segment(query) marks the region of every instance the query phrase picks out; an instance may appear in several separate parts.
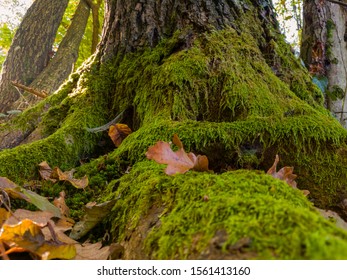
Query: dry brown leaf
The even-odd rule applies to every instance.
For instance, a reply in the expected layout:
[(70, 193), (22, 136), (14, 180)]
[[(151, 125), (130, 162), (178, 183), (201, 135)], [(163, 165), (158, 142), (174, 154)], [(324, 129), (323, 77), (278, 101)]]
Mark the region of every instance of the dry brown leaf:
[(63, 216), (68, 217), (70, 212), (70, 210), (68, 206), (66, 205), (65, 200), (65, 192), (63, 191), (59, 193), (59, 198), (55, 198), (53, 202), (53, 206), (54, 204), (60, 211), (62, 215)]
[(42, 179), (52, 181), (54, 183), (58, 180), (51, 177), (53, 171), (52, 169), (45, 160), (39, 164), (39, 173)]
[[(297, 175), (293, 173), (294, 168), (286, 166), (282, 168), (277, 172), (277, 165), (279, 161), (279, 157), (280, 156), (276, 155), (274, 163), (271, 168), (267, 171), (267, 174), (271, 175), (273, 177), (284, 181), (293, 188), (297, 189), (297, 184), (295, 180), (297, 177)], [(307, 190), (301, 190), (306, 197), (310, 192)]]
[(116, 147), (119, 147), (122, 142), (128, 135), (132, 133), (132, 130), (125, 124), (118, 124), (118, 123), (114, 125), (111, 125), (109, 129), (108, 134), (112, 140)]
[(73, 185), (75, 187), (79, 189), (83, 189), (87, 187), (89, 183), (88, 178), (87, 176), (82, 177), (81, 179), (77, 179), (73, 178), (73, 174), (75, 170), (73, 169), (69, 171), (62, 172), (58, 167), (55, 167), (53, 171), (53, 175), (51, 176), (55, 176), (61, 181), (67, 181)]
[(195, 164), (193, 168), (193, 170), (202, 172), (209, 171), (208, 166), (208, 160), (207, 156), (203, 155), (198, 155), (196, 159)]
[(14, 225), (18, 224), (18, 222), (23, 220), (28, 219), (32, 221), (38, 225), (42, 227), (46, 226), (48, 222), (53, 216), (54, 218), (54, 214), (50, 212), (40, 211), (31, 211), (23, 209), (17, 209), (13, 214), (12, 216), (8, 218), (5, 222), (6, 225)]
[(24, 195), (21, 191), (21, 188), (13, 182), (7, 178), (5, 177), (0, 177), (0, 189), (5, 191), (10, 197), (15, 198), (19, 198), (21, 199), (28, 200), (28, 197)]
[(181, 173), (182, 174), (186, 172), (194, 167), (194, 163), (188, 156), (182, 148), (175, 152), (171, 148), (169, 143), (160, 141), (153, 146), (149, 147), (148, 151), (147, 151), (146, 155), (148, 159), (152, 159), (161, 164), (167, 164), (167, 169), (166, 167), (165, 173), (169, 175), (173, 175), (177, 173)]
[(77, 260), (107, 260), (111, 254), (109, 246), (102, 247), (101, 241), (97, 243), (93, 244), (89, 243), (79, 244), (76, 245), (76, 255), (74, 259)]
[(77, 179), (73, 178), (74, 169), (67, 171), (63, 172), (60, 168), (56, 167), (53, 169), (50, 167), (46, 161), (39, 163), (39, 172), (42, 178), (42, 179), (51, 181), (55, 183), (55, 182), (60, 181), (67, 181), (73, 185), (75, 187), (79, 189), (82, 189), (88, 186), (89, 183), (87, 175), (80, 179)]
[(0, 233), (0, 241), (7, 245), (13, 251), (19, 250), (23, 249), (36, 255), (42, 259), (72, 259), (76, 254), (76, 248), (73, 246), (75, 245), (65, 244), (53, 238), (47, 241), (41, 229), (42, 227), (37, 224), (29, 219), (25, 219), (15, 225), (4, 225)]
[(174, 144), (179, 148), (177, 151), (173, 151), (170, 146), (170, 143), (162, 141), (158, 141), (154, 146), (149, 147), (146, 153), (147, 158), (154, 160), (158, 163), (163, 164), (168, 164), (164, 172), (169, 175), (173, 175), (177, 173), (183, 174), (189, 170), (202, 171), (208, 171), (208, 160), (206, 156), (196, 155), (192, 153), (187, 154), (184, 150), (182, 142), (176, 134), (174, 134), (172, 142)]

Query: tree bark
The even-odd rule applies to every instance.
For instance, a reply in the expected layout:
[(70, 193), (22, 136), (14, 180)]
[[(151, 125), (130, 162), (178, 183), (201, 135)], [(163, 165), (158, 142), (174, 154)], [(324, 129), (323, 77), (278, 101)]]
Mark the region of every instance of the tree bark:
[(302, 36), (301, 56), (307, 66), (311, 68), (311, 74), (321, 80), (326, 79), (328, 83), (325, 90), (326, 100), (326, 106), (336, 117), (345, 128), (347, 127), (347, 86), (346, 82), (347, 78), (347, 31), (346, 27), (347, 19), (347, 15), (346, 8), (336, 2), (324, 1), (304, 1), (304, 22)]
[(197, 0), (193, 1), (166, 0), (162, 1), (153, 0), (143, 1), (137, 1), (133, 0), (129, 1), (113, 0), (115, 1), (108, 1), (106, 7), (106, 19), (101, 42), (100, 48), (102, 55), (102, 62), (118, 54), (130, 52), (145, 46), (155, 47), (161, 39), (170, 37), (177, 30), (181, 30), (189, 26), (196, 33), (201, 33), (213, 29), (221, 29), (227, 26), (233, 26), (235, 20), (239, 17), (242, 10), (242, 2), (225, 0), (217, 1), (201, 1)]
[[(62, 41), (61, 42), (57, 51), (53, 58), (49, 61), (48, 65), (43, 70), (30, 85), (30, 87), (36, 88), (44, 91), (51, 95), (64, 81), (74, 69), (74, 65), (78, 57), (78, 51), (88, 20), (90, 12), (89, 6), (85, 0), (81, 0), (78, 5), (69, 27)], [(31, 104), (40, 99), (30, 94), (28, 100)]]
[(100, 24), (99, 15), (100, 7), (102, 3), (102, 0), (97, 0), (95, 4), (93, 1), (94, 0), (86, 0), (88, 4), (92, 11), (93, 24), (92, 39), (91, 52), (92, 54), (96, 51), (98, 42), (99, 42)]
[(60, 22), (68, 3), (68, 0), (57, 1), (43, 0), (36, 0), (28, 10), (16, 33), (9, 51), (3, 66), (0, 82), (0, 111), (4, 112), (12, 107), (12, 103), (17, 100), (20, 96), (16, 88), (11, 85), (11, 81), (19, 82), (24, 85), (30, 85), (47, 65), (51, 57), (52, 47)]

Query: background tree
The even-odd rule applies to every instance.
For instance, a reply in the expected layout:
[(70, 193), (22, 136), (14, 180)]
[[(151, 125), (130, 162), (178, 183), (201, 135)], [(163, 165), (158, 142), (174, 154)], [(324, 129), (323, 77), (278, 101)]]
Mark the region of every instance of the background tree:
[(68, 0), (58, 1), (53, 2), (45, 0), (38, 0), (30, 7), (16, 33), (2, 68), (0, 84), (0, 111), (5, 111), (10, 108), (11, 104), (20, 97), (16, 89), (12, 86), (11, 81), (16, 81), (28, 86), (47, 65), (52, 51), (52, 47), (55, 37), (56, 32), (59, 26), (60, 22), (68, 3)]
[[(80, 46), (88, 21), (90, 10), (89, 4), (85, 0), (81, 0), (78, 5), (72, 18), (68, 28), (56, 52), (48, 64), (36, 78), (30, 83), (30, 87), (44, 91), (51, 95), (68, 77), (70, 73), (74, 70), (77, 59)], [(32, 103), (36, 101), (38, 97), (34, 95), (30, 95), (26, 98), (26, 102)]]
[[(323, 219), (300, 191), (260, 171), (268, 169), (273, 163), (275, 155), (279, 154), (283, 165), (295, 166), (299, 188), (310, 190), (310, 198), (317, 207), (335, 209), (346, 218), (346, 177), (347, 131), (324, 109), (322, 92), (312, 83), (309, 73), (294, 56), (279, 30), (270, 1), (235, 2), (231, 1), (176, 0), (172, 1), (135, 1), (107, 0), (102, 39), (93, 58), (75, 73), (57, 92), (1, 127), (0, 132), (10, 129), (23, 132), (31, 126), (36, 129), (20, 141), (3, 139), (14, 147), (0, 151), (0, 174), (18, 182), (36, 176), (38, 164), (45, 160), (51, 165), (67, 169), (89, 162), (78, 167), (77, 175), (89, 175), (90, 188), (82, 195), (66, 188), (69, 206), (76, 211), (80, 206), (81, 198), (102, 202), (111, 200), (114, 205), (103, 225), (93, 233), (101, 238), (103, 229), (109, 229), (113, 241), (123, 248), (120, 257), (127, 259), (159, 258), (164, 259), (271, 258), (288, 259), (347, 258), (347, 234)], [(214, 172), (189, 172), (172, 176), (165, 175), (162, 165), (146, 159), (146, 151), (159, 140), (170, 142), (174, 133), (179, 136), (186, 150), (209, 157), (209, 169)], [(91, 128), (103, 125), (115, 117), (134, 130), (117, 149), (107, 146), (105, 133)], [(41, 189), (42, 195), (55, 196), (62, 188), (47, 186)]]
[(346, 39), (346, 24), (347, 16), (345, 4), (334, 1), (304, 1), (304, 26), (302, 36), (301, 56), (313, 76), (315, 81), (326, 95), (326, 106), (339, 120), (344, 127), (347, 127), (346, 81), (347, 77), (347, 73), (346, 60), (347, 56)]

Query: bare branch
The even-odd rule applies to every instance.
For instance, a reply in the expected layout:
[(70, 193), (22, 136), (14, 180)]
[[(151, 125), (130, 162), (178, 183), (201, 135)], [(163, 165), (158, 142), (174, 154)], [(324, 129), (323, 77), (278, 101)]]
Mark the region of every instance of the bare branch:
[(11, 81), (11, 84), (16, 87), (21, 89), (32, 94), (41, 98), (45, 98), (49, 95), (44, 91), (40, 91), (36, 89), (31, 88), (23, 85), (17, 82)]

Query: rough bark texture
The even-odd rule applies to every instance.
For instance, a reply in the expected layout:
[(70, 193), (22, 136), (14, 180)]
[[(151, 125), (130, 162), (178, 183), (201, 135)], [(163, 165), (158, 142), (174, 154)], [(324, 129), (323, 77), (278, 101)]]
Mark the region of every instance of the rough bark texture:
[(30, 85), (47, 65), (51, 57), (52, 47), (55, 37), (56, 32), (59, 26), (60, 22), (68, 3), (68, 0), (57, 1), (45, 0), (36, 0), (28, 10), (20, 26), (16, 33), (2, 69), (0, 84), (0, 111), (3, 112), (11, 108), (13, 102), (17, 100), (20, 96), (17, 90), (11, 85), (11, 81), (16, 81), (24, 85)]
[[(78, 51), (89, 18), (90, 10), (89, 6), (85, 0), (81, 0), (78, 5), (69, 27), (54, 57), (50, 60), (48, 64), (38, 76), (30, 85), (31, 87), (46, 91), (49, 94), (53, 93), (68, 77), (71, 72), (73, 71), (75, 63), (78, 57)], [(40, 99), (29, 94), (28, 102), (32, 103)]]
[(344, 127), (347, 127), (347, 105), (346, 101), (347, 95), (347, 89), (346, 85), (347, 75), (347, 29), (346, 31), (347, 16), (346, 7), (327, 1), (304, 1), (304, 22), (302, 36), (301, 56), (308, 67), (311, 67), (311, 73), (320, 80), (327, 79), (328, 83), (327, 87), (325, 91), (326, 97), (326, 106), (339, 120)]
[(213, 28), (220, 29), (226, 26), (232, 26), (235, 19), (239, 17), (244, 5), (239, 0), (232, 1), (228, 0), (214, 1), (187, 1), (169, 0), (159, 1), (155, 0), (141, 1), (128, 1), (114, 0), (107, 3), (106, 8), (107, 18), (103, 32), (102, 41), (100, 49), (103, 55), (102, 61), (108, 59), (119, 52), (130, 52), (144, 46), (154, 47), (161, 39), (170, 37), (176, 30), (180, 30), (190, 26), (194, 33), (201, 33)]

